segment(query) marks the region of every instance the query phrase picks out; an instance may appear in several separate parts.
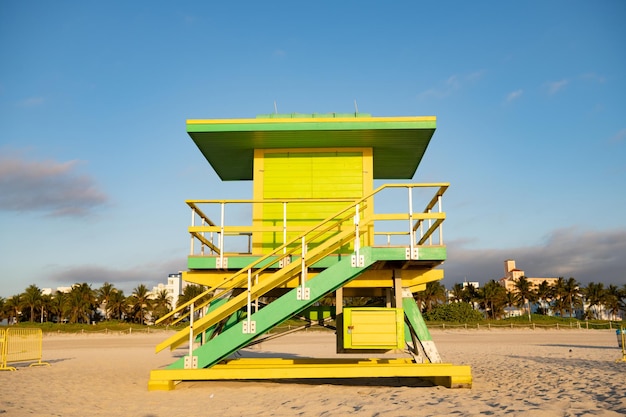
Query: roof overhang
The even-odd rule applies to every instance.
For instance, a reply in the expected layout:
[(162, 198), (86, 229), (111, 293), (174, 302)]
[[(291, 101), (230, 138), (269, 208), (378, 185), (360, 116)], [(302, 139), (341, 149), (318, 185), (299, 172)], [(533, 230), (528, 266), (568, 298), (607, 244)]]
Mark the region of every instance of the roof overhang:
[(254, 149), (325, 148), (341, 148), (372, 147), (373, 151), (374, 179), (408, 179), (412, 178), (436, 129), (436, 120), (435, 116), (419, 117), (378, 117), (357, 115), (346, 117), (310, 115), (273, 115), (248, 119), (187, 120), (187, 131), (199, 149), (222, 180), (251, 180), (253, 176), (253, 161)]

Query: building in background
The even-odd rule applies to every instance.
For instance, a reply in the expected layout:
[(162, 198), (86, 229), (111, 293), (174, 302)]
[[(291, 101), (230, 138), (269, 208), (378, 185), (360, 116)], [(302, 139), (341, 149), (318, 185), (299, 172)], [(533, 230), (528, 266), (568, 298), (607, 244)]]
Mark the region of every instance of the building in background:
[(470, 286), (472, 286), (476, 291), (480, 286), (478, 281), (471, 281), (469, 282), (465, 281), (461, 284), (464, 289)]
[(505, 276), (500, 279), (499, 283), (509, 291), (515, 292), (517, 291), (516, 284), (520, 277), (524, 276), (529, 282), (534, 290), (545, 280), (549, 285), (553, 285), (559, 279), (556, 277), (527, 277), (524, 271), (516, 268), (515, 260), (509, 259), (504, 261), (504, 266)]
[(160, 283), (152, 289), (151, 293), (153, 298), (155, 297), (157, 293), (163, 290), (167, 290), (170, 297), (170, 304), (173, 310), (175, 309), (179, 298), (182, 292), (183, 287), (182, 272), (177, 272), (179, 273), (169, 274), (168, 277), (167, 284)]

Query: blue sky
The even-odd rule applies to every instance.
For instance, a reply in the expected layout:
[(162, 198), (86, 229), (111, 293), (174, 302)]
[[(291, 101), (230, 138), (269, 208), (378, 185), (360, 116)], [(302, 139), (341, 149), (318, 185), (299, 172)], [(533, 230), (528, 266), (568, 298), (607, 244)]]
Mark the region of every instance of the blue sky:
[(581, 282), (626, 283), (626, 25), (626, 1), (428, 2), (295, 2), (25, 1), (0, 1), (0, 296), (10, 296), (33, 284), (50, 288), (85, 281), (97, 287), (106, 280), (129, 292), (140, 282), (151, 286), (184, 267), (189, 243), (187, 232), (189, 214), (185, 198), (251, 198), (251, 183), (221, 183), (185, 132), (186, 118), (245, 118), (273, 112), (275, 100), (280, 113), (353, 112), (356, 99), (360, 111), (377, 116), (436, 115), (439, 126), (413, 181), (452, 183), (445, 197), (446, 286), (466, 279), (483, 282), (503, 276), (503, 260), (513, 257), (528, 276), (573, 276)]

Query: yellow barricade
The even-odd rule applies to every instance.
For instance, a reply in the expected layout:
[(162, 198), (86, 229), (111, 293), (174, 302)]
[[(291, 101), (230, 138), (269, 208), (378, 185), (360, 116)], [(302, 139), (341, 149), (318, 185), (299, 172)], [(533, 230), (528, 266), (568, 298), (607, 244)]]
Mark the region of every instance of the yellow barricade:
[(0, 370), (15, 370), (16, 368), (8, 365), (9, 363), (22, 362), (34, 362), (28, 366), (49, 366), (47, 362), (42, 362), (42, 356), (43, 334), (41, 329), (15, 328), (0, 329), (0, 343), (2, 355), (0, 366)]
[(4, 370), (6, 367), (5, 359), (6, 337), (6, 328), (0, 328), (0, 370)]

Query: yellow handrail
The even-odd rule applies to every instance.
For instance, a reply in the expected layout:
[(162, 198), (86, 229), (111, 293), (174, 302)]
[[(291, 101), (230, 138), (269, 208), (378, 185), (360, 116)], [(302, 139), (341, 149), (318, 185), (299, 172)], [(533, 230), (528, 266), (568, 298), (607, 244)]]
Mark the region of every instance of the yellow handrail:
[[(245, 292), (238, 295), (227, 303), (194, 322), (193, 331), (194, 337), (220, 321), (224, 318), (238, 310), (241, 306), (245, 305), (248, 296)], [(300, 265), (297, 263), (292, 263), (274, 273), (273, 278), (262, 282), (254, 286), (250, 289), (252, 298), (258, 298), (270, 290), (283, 284), (299, 272)], [(306, 254), (306, 258), (310, 263), (314, 263), (326, 256), (346, 241), (353, 237), (353, 230), (346, 230), (332, 239), (326, 240), (323, 244), (317, 247)], [(156, 348), (156, 353), (168, 346), (173, 349), (184, 343), (186, 339), (187, 330), (183, 329), (160, 344)]]
[[(296, 237), (280, 246), (273, 251), (257, 259), (245, 267), (236, 272), (224, 281), (219, 286), (223, 291), (203, 303), (202, 307), (214, 300), (222, 297), (231, 290), (238, 287), (247, 280), (247, 276), (243, 276), (249, 270), (254, 269), (256, 274), (262, 272), (271, 266), (272, 263), (268, 262), (265, 266), (258, 268), (256, 267), (271, 258), (277, 257), (274, 262), (279, 261), (290, 256), (297, 251), (298, 247), (287, 248), (323, 226), (327, 226), (318, 231), (308, 242), (314, 241), (319, 237), (323, 235), (339, 224), (339, 225), (346, 221), (351, 216), (348, 215), (333, 222), (333, 219), (347, 212), (357, 204), (354, 204), (347, 207), (310, 228), (300, 236)], [(173, 315), (178, 313), (216, 289), (216, 287), (212, 287), (168, 313), (154, 323), (159, 324)], [(241, 276), (240, 281), (234, 281), (236, 278)], [(186, 313), (183, 317), (188, 315), (190, 313)], [(360, 207), (361, 211), (365, 207)], [(231, 282), (225, 287), (223, 286)]]
[[(449, 183), (423, 183), (421, 184), (384, 184), (358, 200), (340, 199), (308, 199), (244, 200), (187, 200), (186, 203), (203, 219), (211, 226), (193, 226), (194, 230), (192, 235), (199, 237), (198, 232), (215, 230), (216, 225), (198, 208), (196, 204), (211, 203), (225, 204), (230, 203), (258, 203), (321, 202), (351, 202), (346, 207), (304, 231), (303, 233), (284, 243), (269, 253), (257, 259), (233, 274), (219, 285), (222, 292), (209, 298), (193, 309), (197, 310), (204, 307), (212, 301), (225, 296), (229, 291), (242, 285), (247, 279), (247, 271), (254, 269), (257, 274), (267, 269), (274, 263), (291, 256), (297, 251), (298, 247), (292, 246), (320, 228), (323, 228), (307, 241), (313, 241), (347, 220), (351, 215), (336, 219), (359, 206), (359, 211), (363, 211), (365, 207), (364, 203), (384, 189), (393, 188), (431, 188), (438, 187), (438, 191), (428, 204), (423, 212), (412, 216), (418, 220), (413, 227), (414, 232), (425, 219), (434, 219), (435, 221), (421, 238), (418, 244), (423, 244), (441, 224), (445, 218), (445, 213), (432, 213), (428, 212), (440, 202), (440, 198), (449, 186)], [(182, 311), (202, 298), (210, 294), (217, 287), (211, 287), (204, 292), (178, 307), (156, 321), (157, 324)], [(377, 220), (396, 220), (395, 215), (374, 215), (370, 221), (363, 221), (362, 226)], [(277, 258), (262, 267), (257, 266), (272, 258)], [(187, 312), (180, 316), (177, 321), (181, 320), (191, 312)], [(409, 217), (403, 214), (399, 219), (408, 219)]]

